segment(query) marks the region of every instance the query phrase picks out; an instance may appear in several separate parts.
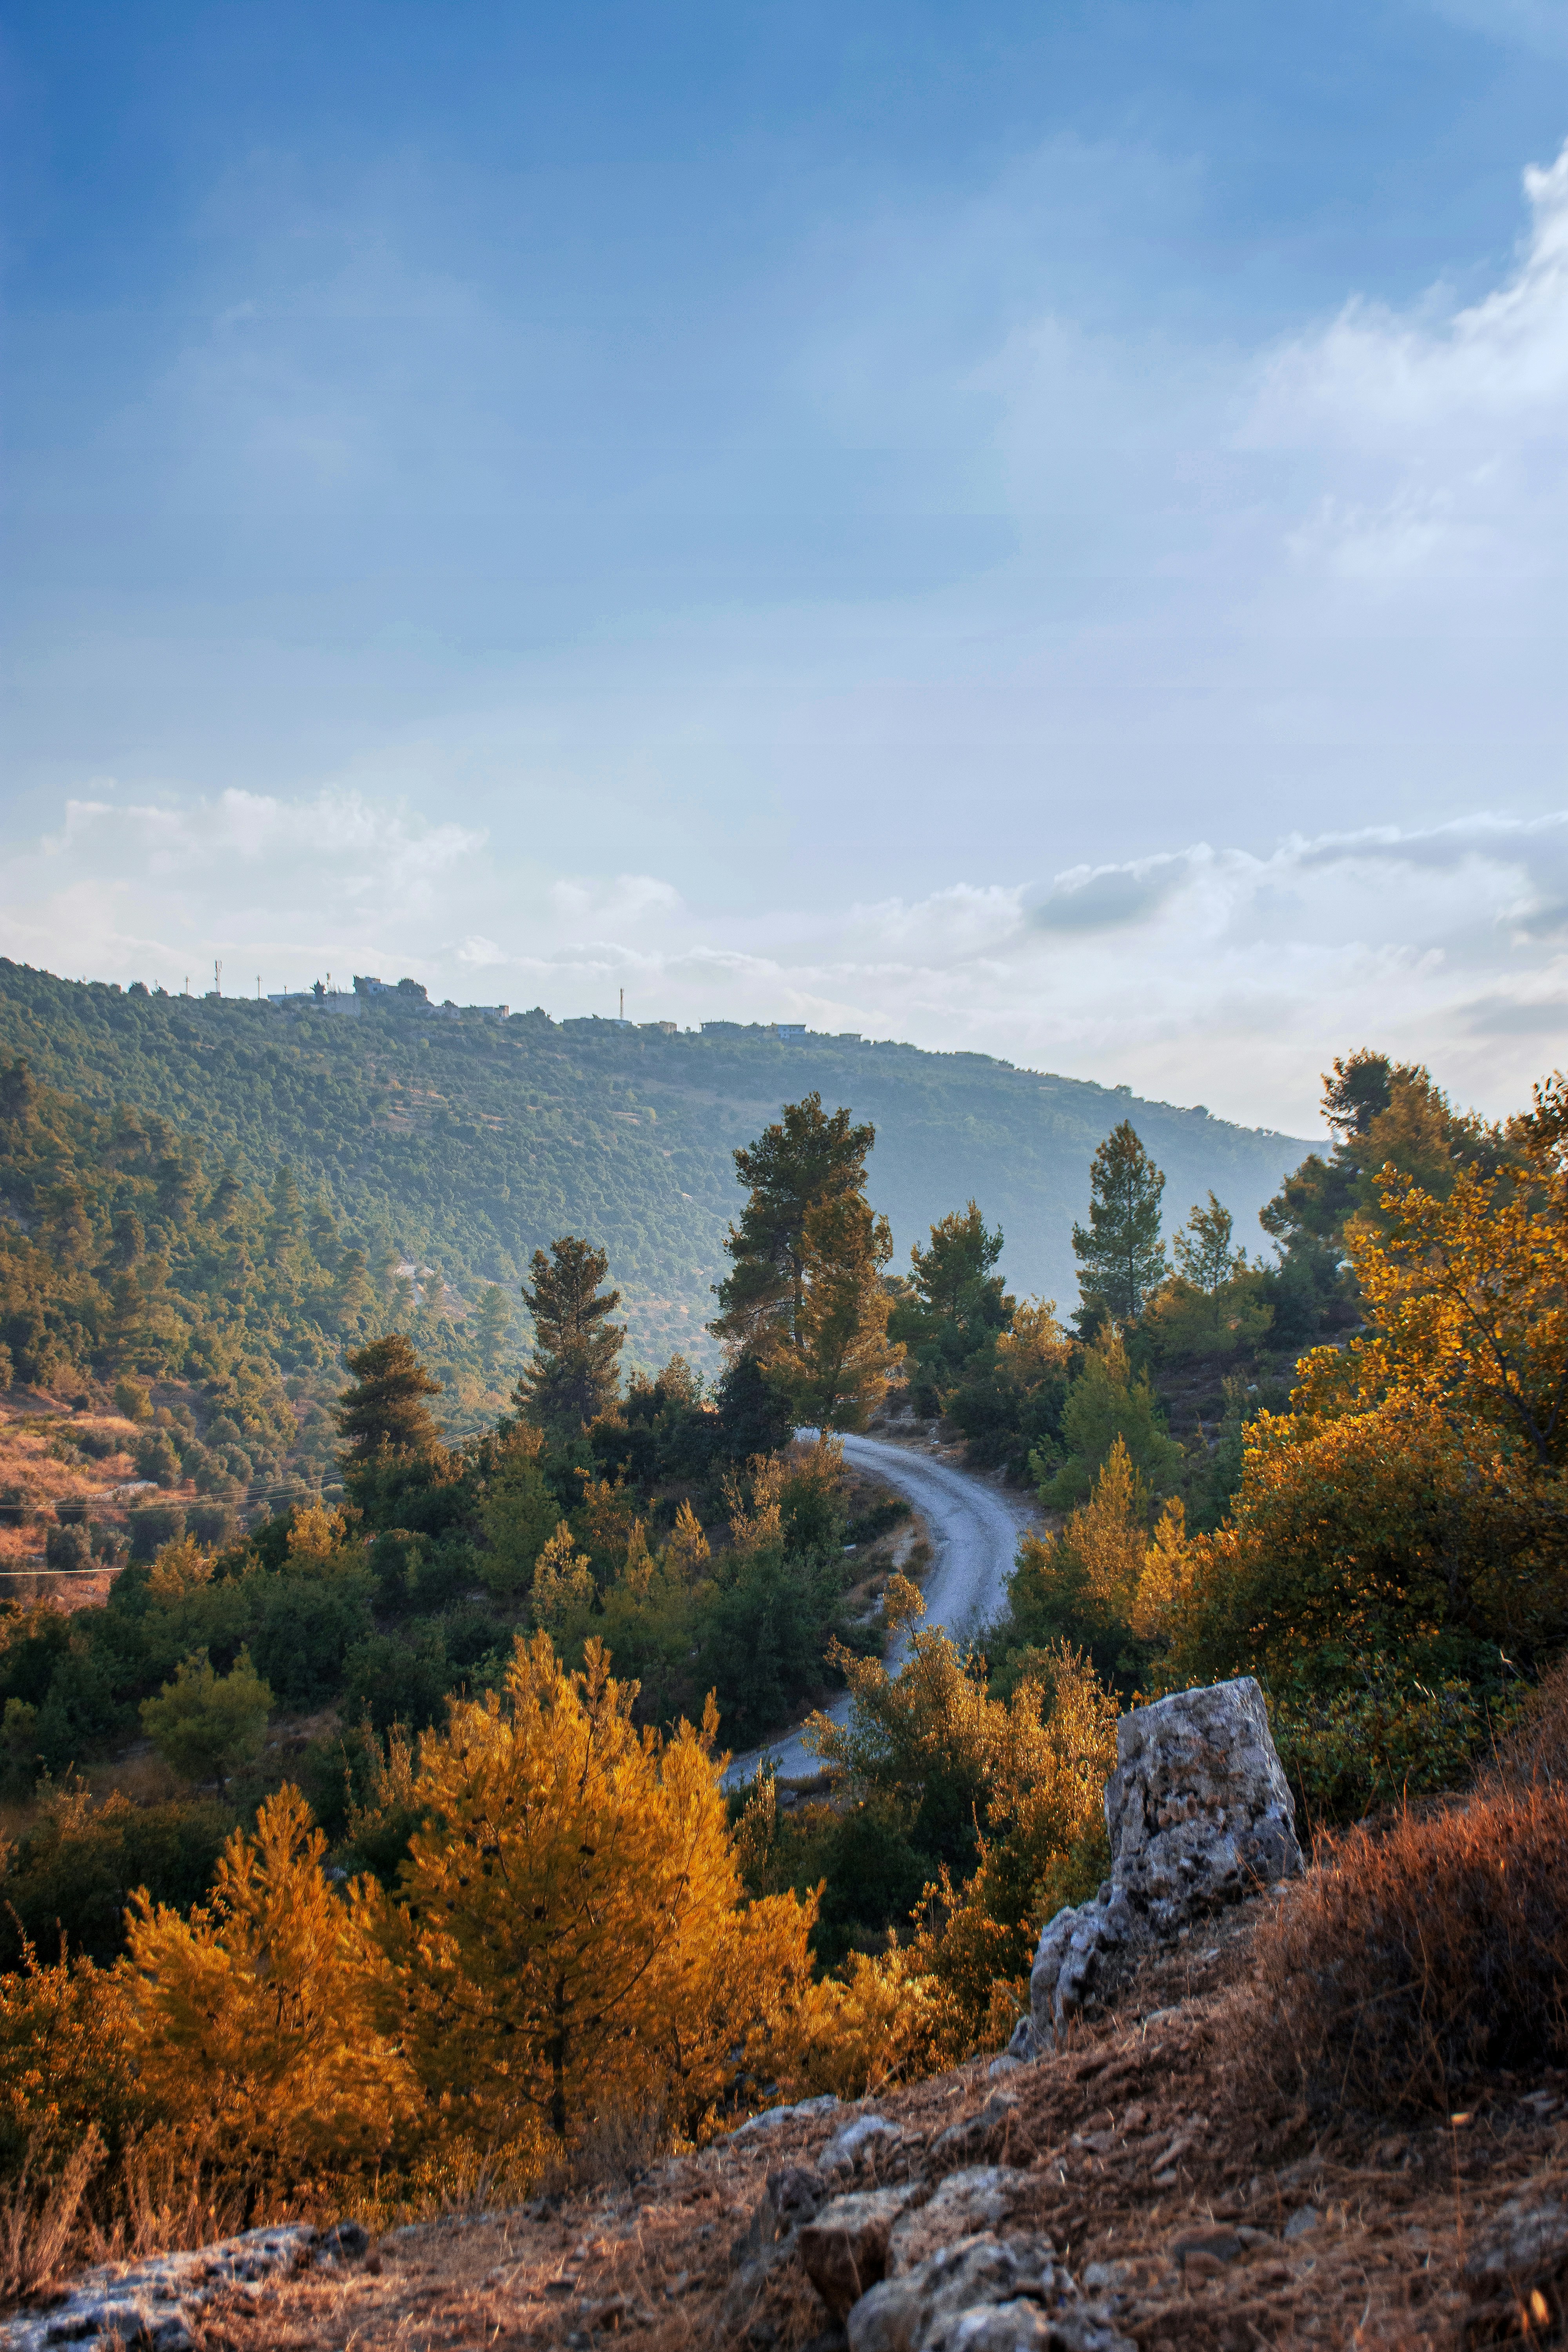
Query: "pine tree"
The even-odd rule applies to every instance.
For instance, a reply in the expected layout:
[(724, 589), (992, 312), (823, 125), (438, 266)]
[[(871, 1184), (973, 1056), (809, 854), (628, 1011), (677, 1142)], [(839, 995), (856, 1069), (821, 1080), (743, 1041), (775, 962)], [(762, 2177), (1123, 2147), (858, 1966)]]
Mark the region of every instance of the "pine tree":
[(1233, 1248), (1233, 1218), (1211, 1189), (1206, 1210), (1194, 1203), (1185, 1228), (1175, 1235), (1173, 1246), (1178, 1267), (1186, 1280), (1213, 1297), (1247, 1263), (1245, 1251)]
[(903, 1345), (889, 1341), (887, 1328), (892, 1301), (879, 1276), (893, 1252), (888, 1220), (874, 1214), (860, 1194), (840, 1192), (821, 1199), (806, 1212), (800, 1252), (801, 1293), (792, 1343), (777, 1350), (772, 1370), (794, 1399), (798, 1416), (808, 1423), (829, 1429), (859, 1429), (885, 1394), (889, 1372), (903, 1358)]
[(533, 1286), (522, 1286), (521, 1296), (534, 1320), (534, 1350), (515, 1391), (518, 1406), (537, 1425), (561, 1436), (574, 1435), (615, 1402), (619, 1391), (618, 1357), (626, 1338), (626, 1329), (606, 1320), (621, 1302), (619, 1290), (599, 1291), (609, 1269), (606, 1255), (582, 1239), (568, 1234), (552, 1243), (550, 1255), (536, 1249), (530, 1263)]
[(912, 1246), (910, 1254), (915, 1291), (931, 1318), (952, 1328), (963, 1353), (988, 1334), (1005, 1328), (1011, 1313), (1002, 1277), (994, 1272), (1005, 1244), (1001, 1227), (989, 1231), (973, 1197), (963, 1213), (953, 1212), (931, 1227), (929, 1247)]
[(289, 1166), (279, 1165), (273, 1183), (265, 1234), (266, 1249), (274, 1266), (289, 1260), (298, 1250), (304, 1234), (304, 1216), (298, 1185)]
[(745, 1907), (712, 1750), (718, 1720), (710, 1699), (700, 1731), (683, 1722), (667, 1741), (631, 1721), (637, 1685), (612, 1681), (602, 1644), (589, 1642), (584, 1672), (567, 1672), (542, 1633), (518, 1644), (502, 1692), (453, 1704), (447, 1728), (422, 1738), (416, 1791), (419, 1813), (394, 1904), (365, 1893), (385, 1955), (386, 2010), (429, 2094), (491, 2145), (525, 2145), (543, 2123), (560, 2143), (598, 2119), (666, 2101), (673, 2121), (690, 2131), (729, 2084), (778, 2070), (778, 2032), (810, 1977), (805, 1936), (816, 1906), (774, 1895)]
[(1125, 1323), (1135, 1319), (1152, 1293), (1167, 1276), (1168, 1266), (1161, 1234), (1161, 1202), (1165, 1178), (1150, 1159), (1130, 1121), (1118, 1123), (1097, 1151), (1091, 1168), (1091, 1193), (1089, 1228), (1075, 1223), (1071, 1241), (1079, 1264), (1079, 1286), (1085, 1310)]
[(230, 1673), (217, 1677), (205, 1650), (182, 1663), (174, 1680), (141, 1704), (142, 1723), (156, 1751), (177, 1772), (192, 1780), (224, 1780), (239, 1765), (254, 1763), (262, 1752), (272, 1693), (256, 1672), (247, 1649), (242, 1648)]
[(732, 1270), (716, 1288), (721, 1312), (710, 1328), (727, 1344), (766, 1361), (779, 1348), (795, 1346), (807, 1284), (807, 1213), (820, 1202), (864, 1192), (866, 1158), (876, 1139), (872, 1125), (853, 1126), (847, 1108), (825, 1115), (819, 1092), (813, 1092), (797, 1104), (784, 1107), (781, 1118), (752, 1145), (732, 1152), (739, 1179), (751, 1189), (747, 1205), (725, 1241)]
[(384, 2156), (397, 2125), (415, 2106), (415, 2085), (405, 2061), (376, 2032), (363, 1918), (336, 1894), (322, 1867), (326, 1843), (298, 1790), (287, 1784), (259, 1809), (254, 1837), (236, 1832), (219, 1861), (212, 1896), (186, 1920), (142, 1892), (133, 1896), (128, 1925), (129, 1952), (117, 1978), (131, 2014), (129, 2040), (141, 2092), (155, 2114), (213, 2140), (221, 2156), (259, 2166), (285, 2181)]
[(344, 1358), (355, 1383), (342, 1394), (334, 1417), (345, 1444), (340, 1458), (346, 1471), (368, 1463), (384, 1452), (405, 1457), (437, 1454), (441, 1449), (441, 1433), (425, 1406), (425, 1399), (442, 1394), (441, 1383), (431, 1376), (405, 1336), (393, 1332)]

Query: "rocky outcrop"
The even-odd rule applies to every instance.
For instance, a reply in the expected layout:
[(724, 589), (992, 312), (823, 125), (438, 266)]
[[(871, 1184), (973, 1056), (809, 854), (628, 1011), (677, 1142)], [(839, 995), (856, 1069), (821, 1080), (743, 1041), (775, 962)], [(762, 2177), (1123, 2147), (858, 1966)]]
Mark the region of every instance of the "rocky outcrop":
[(358, 2223), (345, 2222), (324, 2233), (305, 2223), (258, 2229), (195, 2251), (171, 2253), (135, 2263), (105, 2265), (83, 2273), (59, 2300), (0, 2326), (0, 2344), (8, 2352), (42, 2352), (57, 2346), (139, 2347), (139, 2352), (185, 2352), (197, 2341), (193, 2330), (201, 2305), (219, 2291), (286, 2274), (310, 2260), (353, 2260), (367, 2249), (367, 2236)]
[(1122, 1716), (1118, 1726), (1118, 1766), (1105, 1790), (1105, 1812), (1112, 1858), (1111, 1875), (1092, 1901), (1058, 1913), (1042, 1931), (1031, 1978), (1031, 2013), (1015, 2034), (1012, 2053), (1025, 2058), (1052, 2047), (1067, 2021), (1108, 1993), (1141, 1955), (1204, 1914), (1300, 1870), (1292, 1799), (1270, 1735), (1262, 1692), (1254, 1678), (1245, 1677), (1175, 1695)]

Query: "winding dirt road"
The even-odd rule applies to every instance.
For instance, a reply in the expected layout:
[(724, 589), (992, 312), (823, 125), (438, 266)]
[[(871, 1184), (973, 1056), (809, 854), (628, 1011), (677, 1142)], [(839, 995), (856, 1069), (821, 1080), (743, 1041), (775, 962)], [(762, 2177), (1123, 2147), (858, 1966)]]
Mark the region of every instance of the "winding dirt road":
[[(927, 1625), (942, 1627), (957, 1639), (973, 1634), (999, 1612), (1021, 1535), (1039, 1517), (1032, 1502), (908, 1444), (850, 1434), (842, 1439), (846, 1463), (906, 1497), (924, 1520), (931, 1543), (934, 1563), (924, 1587)], [(764, 1760), (772, 1763), (782, 1779), (809, 1776), (819, 1765), (797, 1729), (733, 1759), (724, 1778), (728, 1787), (752, 1779)], [(844, 1721), (849, 1709), (847, 1695), (826, 1711), (835, 1721)], [(897, 1668), (906, 1644), (902, 1636), (889, 1655), (889, 1665)], [(816, 1432), (802, 1430), (798, 1435), (809, 1440)]]

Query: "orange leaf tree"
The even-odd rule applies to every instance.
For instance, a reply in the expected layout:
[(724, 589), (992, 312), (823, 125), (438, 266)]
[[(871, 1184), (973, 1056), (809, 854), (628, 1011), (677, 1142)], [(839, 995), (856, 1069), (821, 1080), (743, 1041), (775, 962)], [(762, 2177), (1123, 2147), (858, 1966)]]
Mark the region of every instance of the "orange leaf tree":
[(224, 2158), (294, 2182), (380, 2159), (417, 2103), (413, 2078), (393, 2043), (378, 2033), (372, 2012), (376, 1988), (364, 1941), (363, 1909), (341, 1896), (321, 1868), (326, 1843), (299, 1790), (286, 1785), (259, 1810), (255, 1836), (236, 1832), (220, 1857), (211, 1899), (185, 1917), (138, 1893), (128, 1917), (128, 1952), (119, 1969), (141, 2092), (155, 2116), (203, 2129)]
[(1538, 1094), (1535, 1114), (1515, 1124), (1502, 1164), (1458, 1168), (1440, 1189), (1415, 1182), (1390, 1165), (1380, 1179), (1381, 1221), (1353, 1223), (1346, 1239), (1370, 1327), (1342, 1349), (1321, 1349), (1303, 1358), (1289, 1415), (1258, 1415), (1247, 1430), (1243, 1479), (1228, 1527), (1194, 1543), (1156, 1611), (1171, 1643), (1170, 1673), (1197, 1677), (1256, 1665), (1278, 1676), (1331, 1679), (1373, 1658), (1419, 1651), (1470, 1664), (1479, 1652), (1542, 1654), (1568, 1638), (1568, 1174), (1563, 1150), (1568, 1107), (1561, 1079)]
[(663, 2102), (691, 2129), (721, 2097), (784, 2063), (810, 1961), (805, 1940), (815, 1910), (784, 1895), (745, 1907), (712, 1753), (718, 1717), (710, 1699), (700, 1730), (683, 1721), (668, 1739), (631, 1722), (637, 1685), (613, 1680), (603, 1644), (590, 1640), (584, 1671), (567, 1671), (544, 1633), (519, 1642), (500, 1691), (453, 1705), (447, 1728), (423, 1740), (416, 1795), (424, 1813), (393, 1901), (361, 1892), (360, 1908), (384, 1952), (383, 1995), (426, 2091), (490, 2144), (522, 2147), (545, 2125), (562, 2141), (610, 2113)]

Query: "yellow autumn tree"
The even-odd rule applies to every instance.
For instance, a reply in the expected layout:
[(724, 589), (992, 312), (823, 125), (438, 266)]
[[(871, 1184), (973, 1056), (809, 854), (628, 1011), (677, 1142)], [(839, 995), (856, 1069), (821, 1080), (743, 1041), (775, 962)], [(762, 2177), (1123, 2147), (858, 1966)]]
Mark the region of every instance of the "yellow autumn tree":
[(1331, 1685), (1404, 1655), (1510, 1659), (1550, 1653), (1568, 1633), (1568, 1090), (1561, 1077), (1538, 1092), (1535, 1112), (1510, 1129), (1510, 1158), (1445, 1168), (1441, 1182), (1417, 1183), (1389, 1165), (1379, 1179), (1380, 1217), (1353, 1223), (1347, 1239), (1369, 1326), (1342, 1349), (1318, 1349), (1302, 1360), (1289, 1413), (1258, 1415), (1247, 1427), (1241, 1484), (1226, 1527), (1193, 1541), (1171, 1572), (1157, 1616), (1169, 1646), (1163, 1679), (1204, 1678), (1253, 1667), (1282, 1681)]
[(447, 1729), (423, 1738), (414, 1795), (425, 1812), (392, 1900), (362, 1890), (358, 1914), (380, 1942), (384, 2018), (402, 2037), (423, 2084), (476, 2138), (524, 2154), (547, 2130), (560, 2143), (609, 2113), (664, 2102), (685, 2129), (698, 2130), (710, 2108), (793, 2047), (794, 2018), (811, 1966), (805, 1942), (815, 1910), (786, 1895), (745, 1906), (712, 1752), (718, 1720), (710, 1700), (700, 1729), (683, 1722), (668, 1740), (631, 1721), (637, 1685), (615, 1681), (602, 1644), (590, 1640), (583, 1671), (567, 1671), (542, 1633), (517, 1645), (500, 1691), (452, 1706)]
[[(940, 1805), (946, 1819), (970, 1817), (980, 1833), (975, 1866), (960, 1888), (944, 1867), (927, 1892), (922, 1920), (906, 1951), (873, 1964), (904, 1986), (924, 1985), (916, 2003), (923, 2021), (913, 2041), (883, 2042), (883, 2063), (921, 2046), (942, 2063), (983, 2038), (1005, 2039), (1026, 1998), (1025, 1982), (1038, 1929), (1057, 1909), (1092, 1892), (1109, 1864), (1100, 1794), (1116, 1759), (1117, 1702), (1100, 1685), (1088, 1658), (1060, 1641), (1033, 1654), (1028, 1669), (1005, 1703), (989, 1694), (984, 1658), (961, 1653), (944, 1632), (918, 1624), (924, 1605), (913, 1585), (895, 1576), (887, 1590), (894, 1630), (910, 1627), (908, 1655), (898, 1672), (839, 1650), (836, 1659), (850, 1685), (852, 1712), (847, 1726), (815, 1717), (811, 1736), (825, 1761), (843, 1772), (856, 1794)], [(877, 2041), (880, 1995), (867, 1969), (857, 1969), (839, 1995), (817, 1997), (816, 2035), (843, 2031), (854, 2051), (868, 2052)]]
[(128, 1914), (128, 1949), (117, 1974), (140, 2094), (154, 2116), (206, 2137), (224, 2161), (284, 2183), (336, 2176), (380, 2161), (416, 2103), (414, 2078), (395, 2048), (377, 2029), (374, 2012), (375, 1983), (364, 1936), (363, 1908), (340, 1896), (321, 1867), (326, 1843), (299, 1790), (287, 1785), (260, 1807), (254, 1836), (237, 1832), (220, 1856), (211, 1897), (186, 1917), (138, 1892)]
[[(1151, 1622), (1174, 1567), (1184, 1556), (1181, 1500), (1168, 1500), (1150, 1537), (1151, 1493), (1122, 1437), (1115, 1436), (1087, 1500), (1068, 1514), (1060, 1532), (1031, 1531), (1024, 1538), (1009, 1588), (1010, 1626), (1016, 1647), (1000, 1675), (1004, 1688), (1054, 1642), (1065, 1638), (1112, 1648), (1129, 1633), (1149, 1638)], [(1138, 1672), (1134, 1656), (1126, 1670)]]
[(586, 1622), (596, 1591), (588, 1557), (576, 1551), (570, 1526), (563, 1519), (538, 1556), (534, 1568), (531, 1606), (536, 1627), (559, 1639)]

